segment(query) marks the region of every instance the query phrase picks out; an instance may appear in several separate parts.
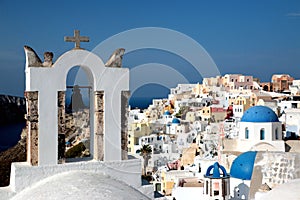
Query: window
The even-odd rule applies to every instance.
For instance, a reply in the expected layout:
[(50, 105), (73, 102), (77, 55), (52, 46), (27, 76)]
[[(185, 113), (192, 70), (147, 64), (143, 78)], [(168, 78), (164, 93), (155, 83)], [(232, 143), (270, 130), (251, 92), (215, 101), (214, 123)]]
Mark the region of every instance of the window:
[(213, 186), (214, 186), (214, 191), (213, 196), (218, 196), (219, 194), (220, 187), (218, 182), (215, 182)]
[(225, 196), (227, 195), (227, 181), (223, 179), (222, 181), (223, 185), (222, 190), (222, 195)]
[(265, 129), (263, 128), (261, 129), (260, 130), (260, 140), (265, 140)]
[(249, 130), (247, 126), (245, 129), (245, 139), (249, 139)]
[(278, 132), (278, 128), (276, 128), (275, 131), (275, 139), (278, 140), (279, 139)]

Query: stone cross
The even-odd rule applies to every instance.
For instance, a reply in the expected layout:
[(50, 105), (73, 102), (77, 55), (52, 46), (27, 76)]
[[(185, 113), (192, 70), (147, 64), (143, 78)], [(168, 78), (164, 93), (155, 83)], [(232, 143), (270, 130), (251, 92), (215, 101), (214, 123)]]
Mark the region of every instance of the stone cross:
[(81, 49), (80, 46), (80, 42), (89, 42), (89, 37), (85, 36), (80, 36), (80, 31), (78, 30), (74, 30), (74, 37), (70, 36), (66, 36), (64, 37), (64, 41), (69, 42), (74, 42), (75, 44), (75, 49)]

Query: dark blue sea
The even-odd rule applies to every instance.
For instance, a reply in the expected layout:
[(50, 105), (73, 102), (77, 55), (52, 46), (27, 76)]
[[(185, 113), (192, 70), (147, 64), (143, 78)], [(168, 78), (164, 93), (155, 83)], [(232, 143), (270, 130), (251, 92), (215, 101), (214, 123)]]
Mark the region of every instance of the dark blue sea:
[(129, 100), (129, 104), (131, 107), (131, 109), (136, 108), (144, 109), (148, 108), (149, 105), (152, 104), (152, 98), (146, 97), (133, 97), (135, 98), (130, 98)]
[[(148, 108), (149, 105), (152, 104), (152, 97), (133, 97), (135, 98), (130, 98), (129, 100), (129, 104), (131, 107), (132, 108), (137, 108), (144, 109)], [(88, 107), (89, 105), (89, 99), (87, 98), (83, 98), (84, 105)], [(71, 102), (71, 98), (67, 98), (66, 105), (69, 105)], [(165, 97), (160, 97), (163, 98)]]
[(25, 126), (25, 122), (21, 123), (13, 124), (10, 125), (0, 126), (0, 138), (1, 136), (0, 145), (0, 152), (3, 151), (7, 150), (8, 148), (12, 147), (17, 144), (20, 139), (21, 134), (22, 130)]

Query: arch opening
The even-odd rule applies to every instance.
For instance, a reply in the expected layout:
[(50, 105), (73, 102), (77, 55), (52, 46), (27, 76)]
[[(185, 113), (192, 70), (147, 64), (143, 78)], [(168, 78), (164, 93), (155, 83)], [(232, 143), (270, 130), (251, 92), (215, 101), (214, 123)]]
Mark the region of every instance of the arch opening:
[(249, 130), (247, 126), (245, 129), (245, 139), (249, 139)]
[(265, 129), (263, 128), (261, 129), (260, 130), (260, 140), (265, 140)]
[(275, 131), (275, 139), (278, 140), (279, 138), (278, 132), (278, 128), (276, 128)]
[[(92, 158), (93, 134), (91, 127), (91, 124), (93, 112), (90, 111), (93, 106), (93, 100), (92, 96), (93, 92), (93, 81), (90, 75), (91, 73), (87, 67), (75, 66), (70, 68), (66, 76), (66, 86), (64, 92), (58, 92), (58, 112), (59, 122), (64, 120), (64, 126), (58, 127), (58, 155), (59, 163), (66, 162), (71, 162), (75, 161), (88, 160)], [(60, 101), (62, 105), (60, 105)]]

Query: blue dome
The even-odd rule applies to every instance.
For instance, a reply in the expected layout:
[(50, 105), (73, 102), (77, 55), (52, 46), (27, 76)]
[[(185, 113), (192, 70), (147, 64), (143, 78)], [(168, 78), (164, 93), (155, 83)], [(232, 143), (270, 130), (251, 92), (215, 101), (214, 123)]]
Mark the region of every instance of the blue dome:
[(250, 151), (243, 153), (236, 158), (233, 162), (230, 171), (230, 176), (236, 178), (244, 180), (251, 180), (254, 164), (257, 152), (255, 151)]
[(172, 124), (180, 124), (180, 120), (176, 118), (175, 117), (172, 121)]
[(168, 110), (166, 111), (165, 111), (163, 115), (171, 115), (171, 114)]
[(245, 111), (245, 112), (241, 119), (241, 122), (279, 122), (278, 118), (274, 111), (268, 107), (264, 106), (254, 106)]
[[(206, 172), (205, 177), (212, 178), (221, 178), (220, 170), (222, 171), (223, 175), (222, 177), (229, 177), (229, 176), (226, 171), (226, 169), (217, 162), (214, 163), (214, 164), (209, 167), (208, 168)], [(211, 172), (210, 174), (211, 170), (213, 170), (213, 171), (212, 175)]]

